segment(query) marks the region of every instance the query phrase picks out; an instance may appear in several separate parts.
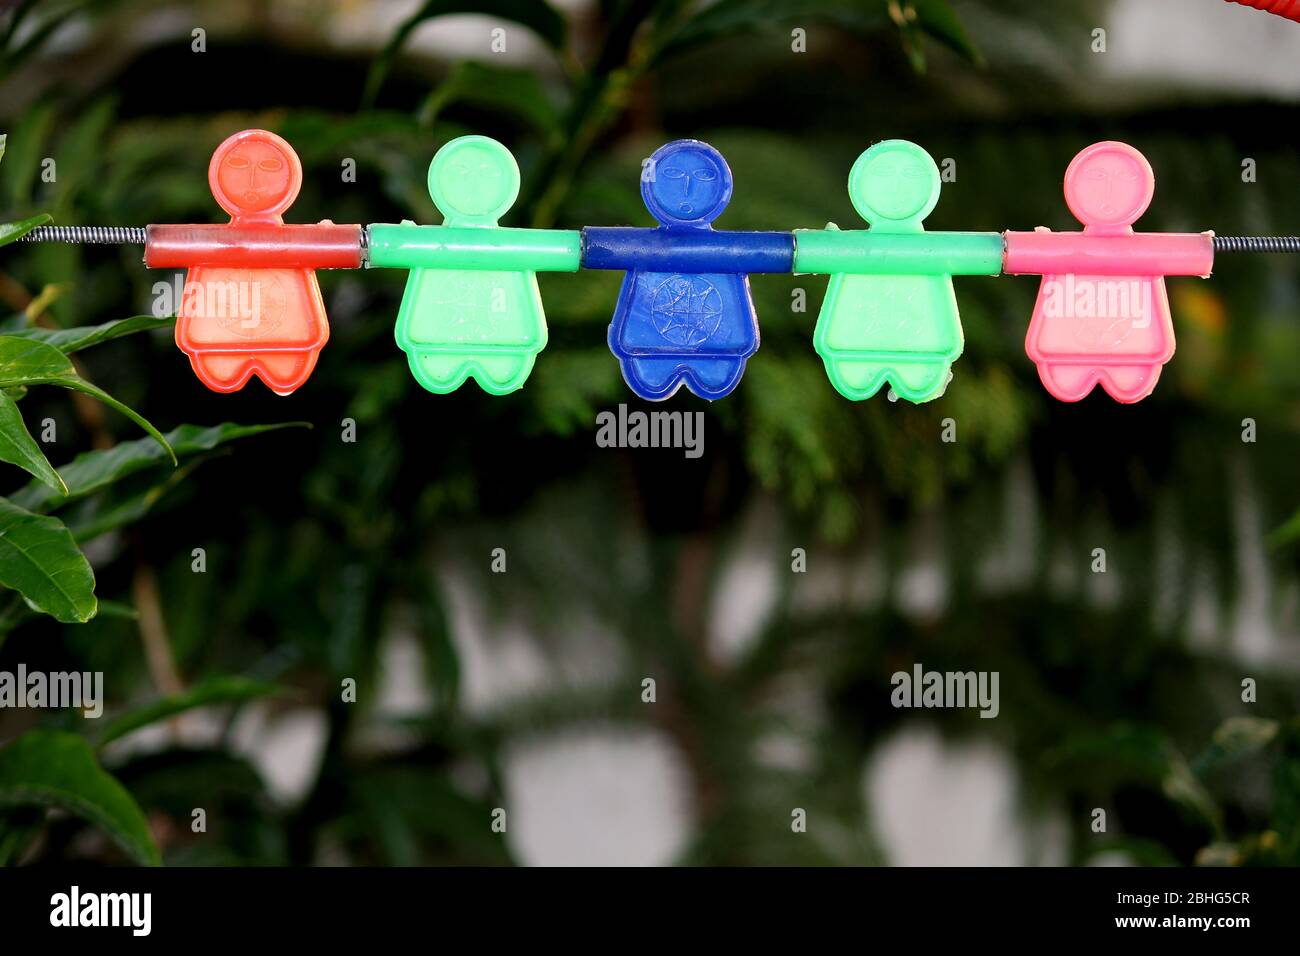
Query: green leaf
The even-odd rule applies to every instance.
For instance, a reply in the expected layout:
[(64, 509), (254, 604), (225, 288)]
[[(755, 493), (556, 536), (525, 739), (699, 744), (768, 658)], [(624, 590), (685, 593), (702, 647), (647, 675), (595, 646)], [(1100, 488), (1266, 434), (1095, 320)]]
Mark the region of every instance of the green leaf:
[(426, 679), (435, 696), (436, 707), (448, 713), (454, 713), (459, 696), (461, 677), (461, 664), (445, 604), (439, 590), (420, 578), (419, 574), (408, 570), (402, 577), (404, 586), (413, 601), (416, 613), (416, 634), (422, 648)]
[(700, 7), (698, 13), (673, 28), (660, 48), (657, 59), (667, 59), (714, 40), (736, 37), (749, 33), (784, 30), (790, 25), (804, 25), (828, 22), (857, 34), (870, 34), (887, 26), (889, 22), (885, 4), (846, 4), (841, 0), (720, 0)]
[(1268, 545), (1274, 549), (1284, 547), (1300, 540), (1300, 509), (1283, 524), (1269, 533), (1266, 540)]
[[(23, 31), (22, 43), (9, 44), (17, 35), (17, 31), (7, 37), (5, 46), (0, 49), (0, 72), (11, 74), (21, 62), (33, 54), (68, 21), (82, 12), (81, 5), (75, 3), (51, 13), (28, 30)], [(36, 3), (24, 4), (24, 10), (30, 7), (35, 7)]]
[(236, 676), (220, 676), (211, 678), (178, 694), (162, 698), (113, 720), (105, 729), (99, 739), (99, 747), (141, 728), (189, 710), (211, 705), (244, 701), (283, 693), (285, 689), (278, 685)]
[(1197, 758), (1193, 766), (1198, 774), (1247, 758), (1265, 749), (1278, 737), (1280, 726), (1276, 720), (1250, 716), (1236, 716), (1225, 719), (1215, 731), (1209, 744)]
[(982, 65), (984, 61), (983, 56), (970, 39), (960, 19), (947, 0), (910, 0), (910, 4), (916, 13), (916, 23), (919, 29), (977, 65)]
[(28, 806), (57, 807), (83, 818), (106, 833), (137, 862), (146, 865), (159, 865), (160, 856), (138, 804), (121, 784), (99, 766), (89, 745), (78, 735), (61, 731), (33, 730), (0, 751), (0, 806)]
[(13, 9), (9, 16), (8, 23), (3, 36), (0, 40), (0, 48), (7, 48), (28, 14), (40, 0), (20, 0), (17, 4), (12, 5)]
[(6, 393), (0, 392), (0, 460), (19, 466), (60, 494), (67, 494), (69, 489), (30, 434), (22, 418), (16, 402)]
[[(33, 103), (15, 122), (13, 129), (14, 143), (7, 144), (5, 172), (0, 181), (0, 204), (5, 208), (23, 208), (32, 203), (34, 187), (39, 177), (41, 158), (54, 155), (54, 148), (48, 139), (57, 122), (54, 102)], [(5, 74), (0, 67), (0, 76)]]
[(490, 109), (515, 113), (532, 124), (543, 133), (554, 133), (560, 129), (560, 117), (544, 88), (535, 70), (493, 68), (472, 60), (458, 62), (444, 81), (430, 93), (420, 111), (420, 124), (431, 127), (444, 109), (453, 103), (462, 102)]
[(34, 229), (51, 221), (51, 217), (47, 214), (41, 214), (22, 220), (0, 224), (0, 246), (14, 242)]
[(1217, 838), (1221, 835), (1222, 821), (1222, 813), (1212, 796), (1180, 755), (1171, 754), (1167, 770), (1161, 782), (1161, 788), (1166, 797), (1179, 804), (1212, 828)]
[(169, 471), (164, 480), (122, 500), (111, 500), (95, 503), (103, 506), (82, 510), (90, 513), (79, 513), (74, 516), (65, 516), (67, 524), (76, 542), (81, 545), (101, 535), (141, 520), (175, 487), (185, 481), (203, 461), (205, 456), (191, 458), (184, 465)]
[(132, 605), (116, 601), (100, 600), (98, 604), (99, 608), (97, 618), (106, 619), (137, 620), (139, 616), (137, 611)]
[[(1242, 861), (1242, 854), (1241, 849), (1237, 844), (1225, 841), (1216, 841), (1208, 844), (1197, 851), (1194, 860), (1196, 867), (1219, 867), (1240, 866)], [(1178, 865), (1174, 858), (1167, 863), (1158, 865)]]
[(60, 132), (56, 155), (60, 157), (58, 165), (57, 187), (53, 194), (54, 205), (48, 208), (61, 220), (75, 208), (75, 201), (87, 186), (94, 187), (96, 169), (104, 162), (104, 153), (100, 147), (114, 125), (115, 97), (108, 96), (82, 106), (75, 115), (62, 117), (59, 124)]
[(49, 329), (31, 326), (6, 333), (10, 337), (42, 342), (52, 346), (67, 354), (134, 333), (172, 327), (175, 323), (175, 316), (160, 318), (148, 315), (139, 315), (92, 326), (81, 326), (63, 329)]
[(699, 7), (699, 12), (673, 28), (662, 45), (657, 58), (666, 59), (706, 43), (749, 33), (783, 30), (792, 25), (805, 26), (820, 23), (828, 23), (854, 34), (866, 36), (878, 32), (893, 20), (898, 29), (905, 50), (914, 68), (924, 70), (924, 55), (920, 45), (921, 35), (928, 35), (977, 63), (983, 61), (947, 0), (902, 0), (898, 2), (846, 3), (841, 0), (719, 0)]
[(2, 160), (4, 155), (5, 150), (7, 141), (7, 134), (0, 134), (0, 160)]
[(1282, 851), (1293, 865), (1300, 857), (1300, 761), (1293, 752), (1288, 752), (1278, 762), (1272, 775), (1273, 793), (1273, 804), (1271, 814), (1272, 829), (1282, 836)]
[(0, 866), (10, 866), (20, 861), (22, 855), (39, 837), (44, 827), (44, 810), (32, 807), (21, 807), (0, 811)]
[(387, 865), (414, 865), (420, 863), (423, 849), (431, 845), (449, 848), (458, 862), (486, 865), (507, 865), (512, 862), (508, 847), (499, 835), (472, 823), (492, 810), (483, 797), (464, 793), (446, 770), (411, 763), (378, 764), (350, 777), (346, 787), (347, 816), (356, 818), (359, 830)]
[(19, 332), (32, 327), (32, 323), (54, 303), (58, 301), (70, 287), (70, 283), (49, 283), (44, 286), (36, 296), (27, 304), (21, 317), (25, 323), (12, 331)]
[(57, 518), (33, 514), (0, 497), (0, 585), (18, 591), (32, 608), (52, 616), (63, 623), (83, 623), (95, 615), (97, 607), (94, 591), (95, 581), (91, 567), (77, 546), (68, 528)]
[(465, 0), (428, 0), (400, 25), (373, 63), (367, 77), (363, 98), (364, 106), (372, 105), (396, 56), (414, 31), (425, 21), (444, 15), (470, 13), (494, 17), (518, 23), (531, 29), (557, 50), (565, 47), (567, 27), (563, 16), (543, 0), (478, 0), (472, 3)]
[[(60, 470), (70, 492), (66, 495), (58, 495), (39, 483), (29, 483), (9, 498), (13, 502), (32, 511), (44, 512), (52, 510), (109, 485), (124, 477), (168, 460), (161, 448), (149, 438), (120, 443), (108, 449), (83, 452)], [(241, 425), (227, 423), (206, 427), (190, 424), (179, 426), (165, 436), (168, 445), (179, 459), (213, 449), (232, 440), (290, 427), (311, 427), (303, 421), (267, 425)]]
[(1130, 724), (1119, 724), (1099, 733), (1085, 735), (1066, 741), (1049, 756), (1048, 764), (1056, 768), (1070, 768), (1085, 775), (1094, 785), (1114, 787), (1124, 783), (1139, 783), (1145, 786), (1157, 786), (1166, 797), (1199, 818), (1217, 833), (1221, 825), (1221, 813), (1214, 800), (1183, 758), (1161, 731), (1152, 727)]
[(1253, 752), (1266, 746), (1277, 736), (1280, 728), (1277, 720), (1247, 716), (1239, 716), (1226, 719), (1215, 731), (1213, 737), (1214, 744), (1233, 754), (1241, 754)]
[(0, 336), (0, 388), (38, 384), (51, 384), (83, 392), (114, 408), (132, 420), (164, 447), (172, 462), (176, 462), (175, 454), (163, 436), (154, 426), (133, 410), (96, 386), (81, 378), (66, 355), (53, 345), (12, 336)]

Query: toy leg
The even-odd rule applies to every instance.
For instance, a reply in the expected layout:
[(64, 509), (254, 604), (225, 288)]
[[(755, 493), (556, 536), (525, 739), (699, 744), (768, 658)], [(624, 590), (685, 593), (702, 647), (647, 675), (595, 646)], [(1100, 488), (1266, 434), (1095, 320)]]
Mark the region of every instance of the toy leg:
[(470, 364), (464, 356), (439, 352), (408, 352), (408, 364), (417, 382), (428, 391), (438, 394), (445, 394), (455, 390), (463, 383), (470, 371)]
[(255, 373), (277, 394), (288, 395), (304, 383), (314, 368), (319, 353), (318, 349), (288, 352), (262, 353), (255, 357), (260, 367)]
[(1090, 392), (1099, 379), (1100, 371), (1093, 366), (1081, 364), (1062, 364), (1045, 362), (1038, 364), (1040, 378), (1047, 389), (1054, 397), (1062, 401), (1079, 401)]
[(663, 358), (652, 358), (632, 357), (621, 363), (625, 380), (631, 389), (640, 397), (650, 400), (662, 400), (668, 398), (680, 387), (686, 369), (681, 360), (675, 357)]
[(688, 388), (696, 395), (711, 400), (726, 396), (735, 388), (743, 374), (746, 363), (746, 359), (718, 357), (720, 358), (701, 358), (691, 363), (686, 374)]
[(833, 385), (839, 393), (850, 400), (859, 401), (869, 398), (877, 392), (883, 383), (890, 367), (877, 362), (839, 358), (824, 358), (827, 374)]
[(473, 357), (473, 369), (470, 373), (484, 390), (490, 394), (499, 395), (510, 393), (522, 387), (532, 370), (537, 353), (531, 352), (520, 352), (516, 353), (495, 353), (481, 354)]
[(196, 353), (190, 355), (191, 364), (196, 374), (210, 390), (225, 393), (237, 391), (243, 387), (253, 372), (252, 359), (249, 355), (236, 353)]
[(890, 373), (891, 384), (899, 396), (913, 403), (922, 403), (938, 397), (945, 391), (948, 383), (951, 363), (942, 360), (907, 363), (899, 363)]
[(1121, 402), (1132, 403), (1141, 400), (1152, 392), (1158, 380), (1162, 369), (1162, 365), (1139, 365), (1135, 366), (1112, 366), (1102, 371), (1102, 386), (1112, 397)]

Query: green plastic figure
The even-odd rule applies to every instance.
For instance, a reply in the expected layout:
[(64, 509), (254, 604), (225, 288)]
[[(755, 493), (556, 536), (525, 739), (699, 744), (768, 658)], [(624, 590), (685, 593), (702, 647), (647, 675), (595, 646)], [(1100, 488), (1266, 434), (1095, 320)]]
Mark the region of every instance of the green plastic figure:
[(450, 140), (433, 156), (428, 175), (429, 196), (445, 218), (442, 226), (375, 224), (369, 226), (369, 265), (411, 270), (397, 319), (395, 337), (417, 381), (429, 391), (442, 394), (455, 390), (470, 376), (490, 394), (503, 395), (521, 388), (531, 371), (537, 354), (547, 345), (547, 331), (535, 271), (575, 271), (580, 267), (581, 239), (578, 231), (501, 228), (496, 224), (517, 198), (520, 181), (518, 166), (508, 149), (491, 138), (473, 135)]
[(814, 345), (836, 390), (851, 400), (872, 397), (887, 380), (897, 395), (917, 404), (942, 396), (951, 377), (950, 367), (963, 351), (963, 335), (951, 278), (955, 274), (997, 275), (1002, 272), (1003, 240), (999, 233), (926, 233), (922, 222), (938, 203), (941, 174), (926, 150), (905, 140), (886, 140), (865, 150), (853, 165), (847, 184), (852, 203), (871, 229), (841, 231), (832, 223), (824, 230), (796, 230), (795, 273), (826, 273), (832, 275), (814, 333)]

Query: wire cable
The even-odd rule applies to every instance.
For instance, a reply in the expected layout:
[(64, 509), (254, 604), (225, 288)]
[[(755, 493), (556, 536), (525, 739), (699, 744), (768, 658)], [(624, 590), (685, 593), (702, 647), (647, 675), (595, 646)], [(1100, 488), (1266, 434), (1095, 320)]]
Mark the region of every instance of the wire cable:
[(19, 241), (28, 242), (52, 242), (86, 244), (135, 244), (142, 245), (146, 243), (146, 227), (94, 226), (39, 226), (22, 237)]

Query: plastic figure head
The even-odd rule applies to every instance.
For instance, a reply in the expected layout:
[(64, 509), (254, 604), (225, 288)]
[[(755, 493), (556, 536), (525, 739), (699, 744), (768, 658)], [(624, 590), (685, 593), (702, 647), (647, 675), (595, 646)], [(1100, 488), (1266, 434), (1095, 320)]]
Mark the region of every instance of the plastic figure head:
[(875, 228), (890, 231), (906, 231), (922, 228), (921, 223), (937, 203), (941, 186), (938, 168), (928, 153), (918, 145), (904, 140), (886, 140), (872, 146), (861, 154), (851, 169), (848, 186), (851, 201), (861, 217)]
[(721, 154), (709, 144), (697, 140), (683, 139), (664, 144), (651, 156), (641, 183), (641, 192), (648, 211), (663, 225), (679, 225), (702, 226), (709, 224), (721, 214), (731, 198), (733, 182), (731, 171)]
[(496, 140), (480, 135), (467, 135), (448, 142), (436, 153), (429, 167), (428, 186), (433, 203), (443, 213), (446, 225), (493, 225), (515, 203), (520, 187), (520, 174), (516, 161), (508, 149)]
[(1105, 141), (1087, 147), (1074, 158), (1065, 172), (1064, 188), (1067, 205), (1078, 220), (1095, 231), (1126, 232), (1147, 208), (1153, 196), (1155, 183), (1154, 174), (1145, 157), (1131, 145), (1114, 141)]
[(214, 153), (209, 168), (209, 183), (214, 197), (220, 206), (235, 219), (266, 219), (276, 221), (297, 197), (302, 181), (301, 163), (293, 148), (281, 137), (265, 130), (251, 129), (234, 134), (221, 143)]

